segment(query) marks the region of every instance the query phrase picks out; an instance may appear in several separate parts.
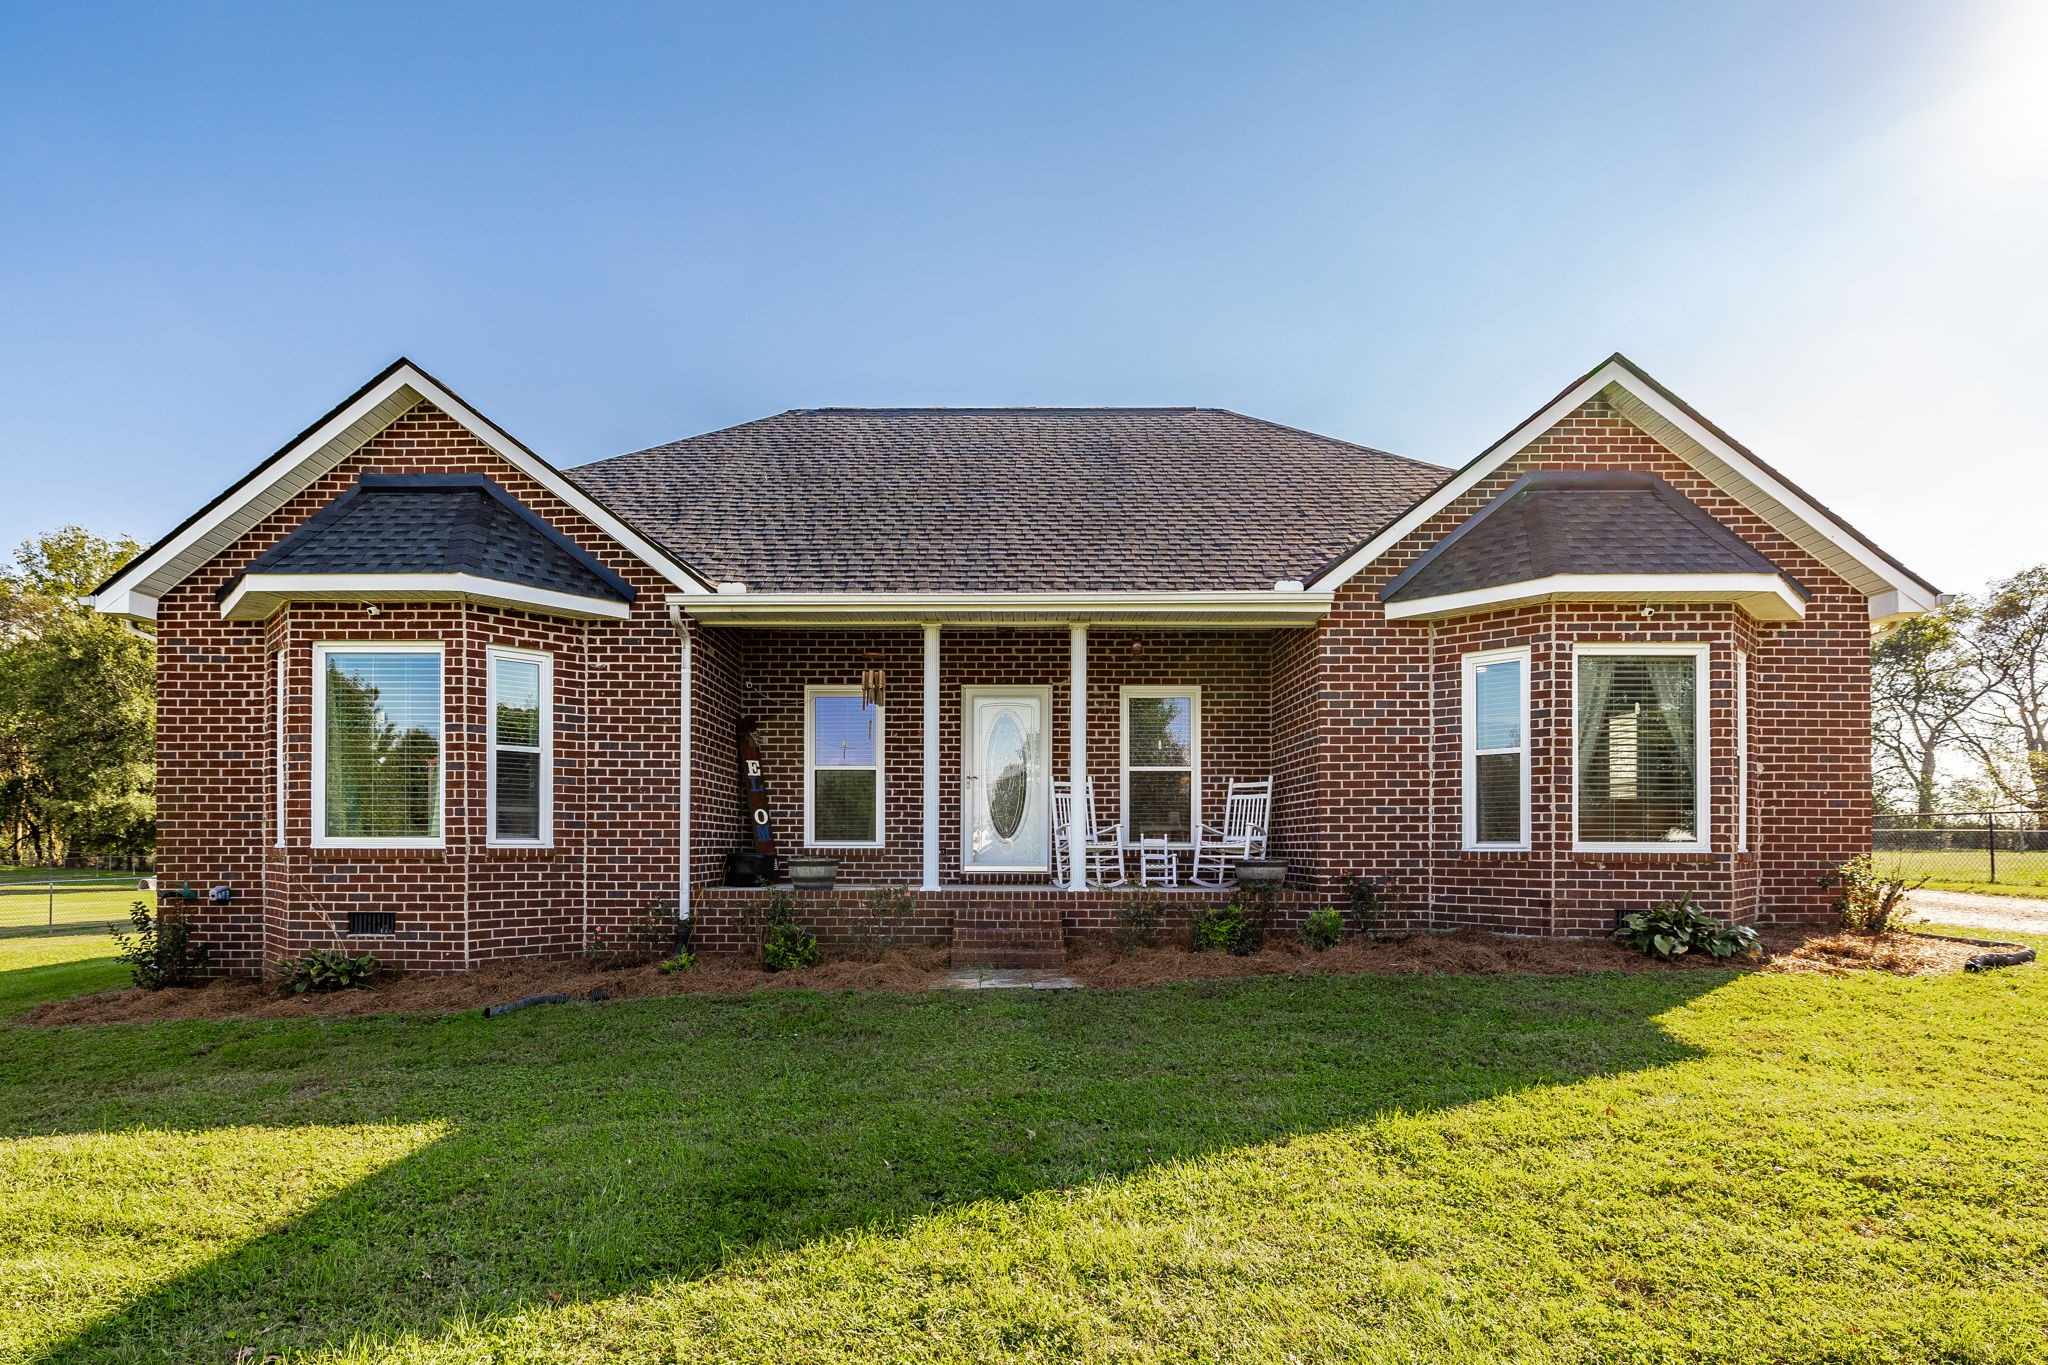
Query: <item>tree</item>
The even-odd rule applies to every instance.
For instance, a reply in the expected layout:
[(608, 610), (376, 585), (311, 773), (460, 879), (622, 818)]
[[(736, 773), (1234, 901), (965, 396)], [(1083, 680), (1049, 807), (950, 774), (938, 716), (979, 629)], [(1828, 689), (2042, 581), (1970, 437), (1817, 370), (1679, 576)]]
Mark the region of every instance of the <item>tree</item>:
[(0, 568), (0, 843), (10, 860), (51, 858), (71, 849), (103, 853), (143, 853), (154, 844), (153, 766), (154, 717), (152, 644), (115, 621), (95, 615), (83, 599), (140, 549), (133, 540), (107, 541), (73, 525), (22, 543), (10, 567)]
[(1904, 621), (1873, 641), (1872, 651), (1874, 769), (1880, 805), (1904, 804), (1923, 819), (1936, 811), (1941, 758), (1962, 743), (1966, 725), (1983, 694), (1983, 681), (1973, 666), (1967, 640), (1954, 613), (1944, 610)]
[(1960, 614), (1967, 622), (1973, 664), (1983, 677), (1983, 731), (1972, 738), (1972, 746), (1984, 760), (1987, 774), (2006, 799), (2048, 816), (2048, 564), (1992, 582), (1983, 598), (1970, 602)]

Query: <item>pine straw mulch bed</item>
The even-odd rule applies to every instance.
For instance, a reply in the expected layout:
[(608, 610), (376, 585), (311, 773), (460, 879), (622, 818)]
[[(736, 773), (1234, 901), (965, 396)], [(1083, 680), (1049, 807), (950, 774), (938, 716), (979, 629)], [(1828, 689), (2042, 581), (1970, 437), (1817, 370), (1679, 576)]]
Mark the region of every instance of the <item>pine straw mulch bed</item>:
[[(218, 979), (196, 989), (118, 990), (40, 1005), (18, 1021), (33, 1025), (93, 1024), (222, 1018), (345, 1017), (384, 1013), (449, 1014), (544, 993), (629, 999), (688, 994), (739, 995), (768, 990), (919, 992), (938, 987), (953, 971), (944, 949), (923, 948), (835, 958), (800, 972), (767, 973), (747, 958), (706, 956), (688, 973), (664, 974), (652, 966), (602, 967), (582, 958), (506, 960), (454, 975), (394, 975), (364, 989), (292, 996), (247, 978)], [(1077, 943), (1063, 972), (1084, 987), (1121, 988), (1266, 975), (1557, 975), (1605, 971), (1752, 970), (1840, 975), (1859, 970), (1913, 975), (1955, 972), (1984, 945), (1918, 934), (1784, 933), (1766, 936), (1760, 961), (1722, 961), (1692, 956), (1667, 964), (1603, 939), (1539, 939), (1464, 930), (1375, 940), (1356, 938), (1320, 954), (1288, 940), (1241, 958), (1162, 945), (1122, 951), (1102, 941)]]

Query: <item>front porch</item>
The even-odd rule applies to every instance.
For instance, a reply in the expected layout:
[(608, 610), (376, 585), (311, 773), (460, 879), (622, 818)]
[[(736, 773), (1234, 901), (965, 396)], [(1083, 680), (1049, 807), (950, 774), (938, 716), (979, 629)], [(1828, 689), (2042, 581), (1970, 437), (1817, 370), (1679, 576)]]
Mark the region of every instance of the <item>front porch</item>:
[[(1149, 629), (1073, 623), (1057, 628), (922, 625), (849, 629), (725, 626), (695, 630), (693, 704), (697, 747), (691, 841), (694, 897), (724, 881), (724, 856), (754, 847), (754, 830), (740, 812), (738, 735), (742, 718), (752, 721), (764, 791), (761, 803), (782, 870), (791, 856), (833, 857), (843, 886), (906, 886), (922, 892), (1016, 888), (1084, 895), (1118, 881), (1112, 857), (1092, 869), (1085, 858), (1060, 859), (1056, 830), (1070, 848), (1084, 848), (1106, 829), (1123, 832), (1123, 880), (1141, 883), (1140, 840), (1166, 840), (1182, 881), (1190, 879), (1202, 826), (1220, 827), (1232, 782), (1273, 782), (1265, 856), (1305, 865), (1310, 851), (1287, 838), (1289, 802), (1313, 777), (1292, 715), (1275, 720), (1274, 679), (1311, 638), (1300, 629)], [(1055, 785), (1096, 796), (1095, 826), (1082, 799), (1054, 818)]]

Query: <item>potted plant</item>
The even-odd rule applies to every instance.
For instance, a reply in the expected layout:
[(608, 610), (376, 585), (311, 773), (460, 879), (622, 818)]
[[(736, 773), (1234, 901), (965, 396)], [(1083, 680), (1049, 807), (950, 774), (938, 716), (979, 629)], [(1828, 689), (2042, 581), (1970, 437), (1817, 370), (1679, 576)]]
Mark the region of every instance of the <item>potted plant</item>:
[(1248, 859), (1235, 864), (1235, 874), (1238, 885), (1249, 888), (1268, 888), (1277, 889), (1284, 883), (1289, 866), (1284, 860), (1272, 859)]
[(788, 869), (792, 887), (799, 890), (831, 890), (835, 884), (839, 861), (835, 858), (806, 855), (795, 855), (788, 860)]

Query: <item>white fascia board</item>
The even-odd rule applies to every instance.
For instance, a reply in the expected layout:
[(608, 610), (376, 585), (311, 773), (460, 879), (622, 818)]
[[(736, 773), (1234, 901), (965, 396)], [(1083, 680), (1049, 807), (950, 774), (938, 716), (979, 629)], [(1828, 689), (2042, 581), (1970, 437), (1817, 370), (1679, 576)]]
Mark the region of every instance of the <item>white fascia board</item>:
[(1329, 592), (1250, 590), (1205, 592), (941, 592), (919, 593), (814, 592), (755, 592), (693, 596), (680, 603), (693, 617), (709, 624), (744, 626), (817, 625), (916, 625), (945, 622), (1062, 625), (1074, 623), (1246, 627), (1311, 625), (1329, 612), (1334, 596)]
[[(1909, 614), (1933, 609), (1938, 602), (1775, 476), (1673, 404), (1624, 365), (1611, 359), (1561, 396), (1346, 559), (1311, 584), (1313, 589), (1334, 591), (1518, 455), (1586, 401), (1612, 387), (1623, 389), (1631, 401), (1650, 409), (1710, 455), (1788, 511), (1808, 531), (1899, 596)], [(1722, 483), (1712, 468), (1698, 471), (1712, 482)], [(1698, 467), (1685, 451), (1673, 449), (1674, 456)], [(1723, 489), (1745, 503), (1740, 489)], [(1802, 539), (1790, 529), (1780, 527), (1795, 540)]]
[(1758, 621), (1788, 621), (1804, 619), (1806, 604), (1779, 575), (1763, 573), (1736, 574), (1602, 575), (1559, 575), (1426, 598), (1383, 603), (1388, 620), (1439, 618), (1546, 601), (1599, 601), (1659, 603), (1692, 602), (1728, 602), (1737, 605)]
[(1606, 386), (1601, 374), (1611, 366), (1602, 366), (1497, 444), (1489, 454), (1467, 466), (1410, 510), (1308, 586), (1311, 590), (1334, 592), (1372, 562), (1393, 548), (1518, 454), (1557, 423)]
[(457, 573), (443, 574), (287, 575), (246, 574), (219, 606), (224, 619), (264, 620), (289, 601), (464, 601), (573, 618), (625, 619), (631, 614), (628, 604)]
[(138, 615), (136, 593), (146, 596), (153, 620), (153, 601), (423, 400), (429, 402), (454, 419), (492, 451), (550, 491), (656, 571), (685, 597), (708, 593), (710, 588), (591, 499), (588, 495), (410, 363), (400, 365), (270, 461), (268, 468), (145, 556), (126, 567), (96, 599), (97, 610), (116, 615)]
[(154, 623), (157, 615), (157, 597), (132, 589), (118, 589), (113, 591), (101, 593), (89, 599), (95, 611), (131, 623)]

